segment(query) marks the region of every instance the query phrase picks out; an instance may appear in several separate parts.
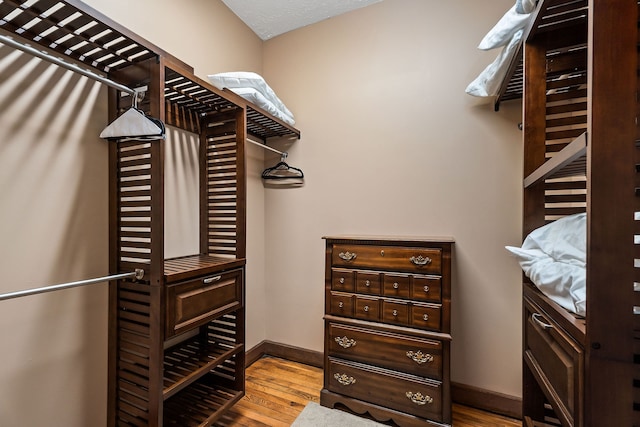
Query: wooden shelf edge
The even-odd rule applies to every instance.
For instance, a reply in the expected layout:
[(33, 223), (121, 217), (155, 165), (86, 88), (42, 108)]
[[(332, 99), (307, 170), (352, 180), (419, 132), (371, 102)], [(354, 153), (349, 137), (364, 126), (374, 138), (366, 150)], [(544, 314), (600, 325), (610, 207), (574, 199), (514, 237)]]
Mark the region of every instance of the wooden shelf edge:
[(543, 293), (533, 284), (526, 281), (523, 285), (523, 295), (525, 299), (531, 301), (545, 313), (554, 319), (565, 332), (575, 341), (584, 347), (586, 340), (586, 319), (577, 317), (553, 301)]
[[(244, 396), (244, 390), (235, 390), (224, 387), (219, 387), (215, 385), (213, 380), (214, 374), (209, 374), (200, 382), (196, 383), (195, 389), (191, 389), (183, 390), (180, 394), (165, 402), (165, 426), (194, 426), (203, 427), (212, 425), (217, 420), (230, 408)], [(194, 404), (194, 409), (188, 409), (187, 403)]]
[(571, 413), (567, 412), (563, 405), (561, 404), (562, 400), (545, 374), (543, 369), (528, 351), (523, 354), (524, 361), (540, 386), (544, 394), (554, 411), (561, 420), (562, 425), (569, 425), (573, 426), (573, 418)]
[(524, 188), (527, 188), (546, 179), (551, 178), (563, 169), (582, 158), (586, 155), (587, 137), (586, 131), (584, 132), (551, 158), (524, 179)]
[[(163, 399), (166, 400), (211, 371), (215, 367), (220, 365), (244, 349), (244, 344), (238, 344), (224, 352), (217, 354), (217, 357), (211, 359), (211, 361), (201, 366), (183, 378), (164, 388), (163, 393)], [(185, 353), (189, 354), (192, 350), (187, 349)], [(214, 346), (210, 342), (209, 347)], [(216, 353), (210, 351), (211, 355)], [(178, 344), (177, 349), (181, 348)], [(198, 363), (195, 360), (193, 364)]]

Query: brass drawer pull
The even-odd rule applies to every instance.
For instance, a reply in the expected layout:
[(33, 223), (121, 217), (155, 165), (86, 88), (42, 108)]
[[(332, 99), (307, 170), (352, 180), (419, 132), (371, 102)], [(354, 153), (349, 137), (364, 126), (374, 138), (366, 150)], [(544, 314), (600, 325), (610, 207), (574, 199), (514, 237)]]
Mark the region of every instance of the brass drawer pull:
[(414, 403), (418, 405), (421, 405), (430, 404), (433, 402), (433, 398), (427, 395), (423, 395), (419, 392), (413, 393), (409, 391), (407, 393), (406, 391), (406, 396)]
[(431, 354), (427, 354), (423, 353), (419, 350), (415, 352), (411, 351), (406, 352), (406, 356), (415, 362), (419, 365), (423, 364), (424, 363), (429, 363), (433, 362), (434, 358)]
[(552, 329), (554, 326), (541, 320), (540, 319), (542, 316), (538, 313), (534, 313), (531, 315), (531, 319), (541, 327), (545, 330)]
[(411, 256), (410, 261), (414, 264), (419, 266), (423, 266), (431, 263), (433, 261), (428, 257), (424, 257), (422, 255), (416, 256)]
[(341, 385), (348, 386), (352, 384), (356, 383), (356, 379), (352, 377), (350, 377), (346, 374), (342, 374), (336, 373), (335, 372), (334, 377)]
[(346, 261), (350, 261), (354, 260), (357, 256), (357, 254), (356, 253), (352, 253), (347, 251), (348, 252), (343, 252), (339, 253), (339, 257), (344, 260)]
[(203, 279), (203, 283), (206, 284), (207, 284), (218, 281), (220, 280), (222, 276), (218, 275), (219, 276), (215, 276)]
[(335, 337), (335, 342), (339, 344), (342, 347), (346, 349), (355, 346), (357, 342), (353, 339), (347, 338), (349, 337), (343, 336), (345, 337)]

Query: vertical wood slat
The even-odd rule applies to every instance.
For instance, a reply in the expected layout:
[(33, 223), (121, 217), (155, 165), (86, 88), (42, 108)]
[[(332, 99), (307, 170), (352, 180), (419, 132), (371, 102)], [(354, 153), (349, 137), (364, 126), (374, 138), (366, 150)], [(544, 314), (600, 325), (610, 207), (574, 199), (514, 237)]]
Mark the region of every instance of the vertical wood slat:
[[(242, 258), (245, 252), (244, 239), (245, 204), (244, 199), (244, 154), (243, 150), (244, 140), (241, 135), (244, 135), (243, 124), (244, 111), (240, 108), (237, 112), (210, 114), (202, 120), (201, 129), (199, 162), (203, 172), (200, 177), (200, 221), (201, 231), (200, 248), (202, 253), (225, 257)], [(221, 191), (233, 195), (222, 198), (218, 196)]]
[[(163, 315), (162, 304), (164, 296), (163, 279), (164, 250), (163, 237), (164, 229), (163, 150), (160, 141), (132, 142), (109, 142), (116, 157), (110, 177), (113, 187), (110, 205), (111, 218), (110, 233), (116, 269), (141, 268), (145, 270), (144, 282), (137, 284), (118, 283), (112, 290), (110, 313), (110, 333), (113, 337), (110, 346), (110, 369), (115, 369), (109, 376), (109, 426), (123, 424), (158, 426), (162, 421), (162, 397)], [(161, 97), (162, 72), (157, 60), (152, 59), (133, 69), (122, 69), (115, 73), (117, 78), (129, 85), (142, 79), (148, 85), (146, 112), (154, 117), (163, 118), (164, 103)], [(114, 90), (109, 110), (110, 120), (129, 107), (130, 99), (120, 97)], [(132, 405), (131, 393), (135, 393), (137, 405)], [(126, 384), (126, 390), (120, 388), (119, 384)], [(139, 402), (146, 402), (143, 408)]]
[(236, 126), (237, 154), (236, 177), (237, 181), (236, 194), (236, 257), (241, 258), (246, 258), (246, 154), (245, 156), (247, 133), (247, 116), (246, 111), (240, 110), (236, 113)]
[[(546, 84), (546, 52), (543, 45), (530, 43), (525, 45), (524, 51), (526, 67), (524, 85), (524, 164), (523, 177), (527, 177), (545, 162)], [(537, 208), (544, 202), (544, 188), (542, 184), (536, 184), (525, 189), (523, 212), (523, 238), (536, 228), (544, 225), (544, 213)]]
[[(149, 407), (149, 420), (151, 426), (162, 425), (163, 415), (163, 357), (164, 335), (164, 309), (165, 305), (164, 276), (164, 149), (162, 141), (153, 141), (151, 145), (151, 209), (153, 213), (151, 220), (151, 252), (150, 275), (151, 310), (150, 317), (151, 324), (150, 331), (151, 346), (149, 351), (150, 363), (149, 368), (150, 372), (149, 385), (150, 390)], [(149, 107), (151, 116), (165, 122), (164, 85), (164, 59), (160, 59), (159, 63), (149, 63), (149, 74), (150, 78), (147, 96), (150, 101)]]
[[(585, 404), (586, 418), (591, 425), (606, 425), (614, 418), (617, 425), (634, 425), (632, 393), (633, 363), (633, 304), (634, 260), (633, 245), (634, 213), (639, 206), (634, 194), (635, 108), (637, 93), (637, 69), (638, 6), (635, 0), (591, 0), (589, 8), (591, 61), (589, 74), (591, 91), (590, 102), (591, 119), (589, 128), (588, 163), (589, 207), (588, 215), (587, 292), (588, 309), (587, 322), (587, 351), (589, 366), (586, 377)], [(610, 64), (616, 64), (615, 71)], [(607, 410), (597, 410), (596, 406)]]

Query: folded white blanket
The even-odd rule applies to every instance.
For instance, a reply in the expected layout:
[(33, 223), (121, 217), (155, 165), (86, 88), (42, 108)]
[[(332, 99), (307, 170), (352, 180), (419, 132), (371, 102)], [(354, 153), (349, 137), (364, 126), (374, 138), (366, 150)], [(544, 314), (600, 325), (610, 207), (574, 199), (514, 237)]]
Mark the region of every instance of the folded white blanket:
[(507, 46), (506, 45), (495, 60), (488, 66), (484, 69), (482, 73), (467, 86), (465, 92), (470, 95), (480, 97), (487, 97), (496, 95), (507, 72), (512, 59), (517, 54), (523, 32), (523, 29), (515, 33)]
[(263, 109), (277, 118), (291, 125), (295, 124), (293, 117), (280, 110), (260, 92), (254, 88), (233, 88), (230, 90)]
[(255, 89), (259, 92), (280, 111), (293, 119), (293, 114), (278, 97), (270, 86), (266, 82), (263, 77), (256, 73), (250, 72), (230, 72), (207, 75), (213, 85), (220, 89), (229, 88), (229, 89), (242, 88), (251, 88)]
[(532, 15), (525, 13), (518, 13), (516, 4), (510, 8), (492, 29), (487, 33), (478, 46), (478, 49), (483, 50), (488, 50), (503, 46), (510, 42), (516, 32), (517, 32), (525, 26), (531, 18)]

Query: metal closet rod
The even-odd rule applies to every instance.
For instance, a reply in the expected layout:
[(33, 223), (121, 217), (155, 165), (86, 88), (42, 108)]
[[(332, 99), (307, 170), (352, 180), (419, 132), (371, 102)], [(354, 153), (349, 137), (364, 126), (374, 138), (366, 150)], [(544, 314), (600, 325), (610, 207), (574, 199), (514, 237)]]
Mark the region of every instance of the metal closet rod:
[(134, 272), (128, 273), (123, 273), (85, 280), (54, 285), (39, 288), (35, 288), (21, 291), (12, 292), (4, 294), (0, 294), (0, 301), (26, 296), (44, 293), (59, 290), (82, 286), (91, 284), (127, 278), (134, 278), (138, 280), (142, 279), (144, 275), (144, 270), (140, 269), (136, 269)]
[(246, 139), (246, 141), (255, 145), (259, 146), (263, 148), (281, 155), (281, 157), (286, 158), (288, 155), (288, 153), (277, 150), (265, 144), (251, 140), (252, 139)]
[(44, 51), (39, 50), (31, 46), (24, 44), (4, 35), (0, 35), (0, 42), (37, 57), (70, 70), (124, 92), (128, 93), (133, 96), (136, 96), (137, 92), (135, 90), (109, 79), (90, 70), (82, 68), (75, 64), (67, 62)]

